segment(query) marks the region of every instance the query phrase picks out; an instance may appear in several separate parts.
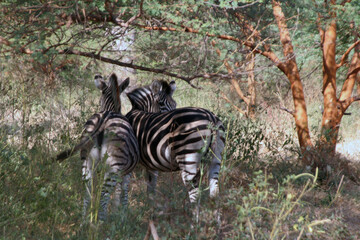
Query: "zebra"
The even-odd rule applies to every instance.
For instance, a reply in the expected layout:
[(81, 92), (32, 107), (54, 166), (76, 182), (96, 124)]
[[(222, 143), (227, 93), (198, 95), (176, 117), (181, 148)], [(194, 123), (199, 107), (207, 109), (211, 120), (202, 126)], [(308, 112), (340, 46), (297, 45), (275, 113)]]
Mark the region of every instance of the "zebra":
[(225, 145), (225, 129), (221, 121), (211, 112), (202, 108), (188, 107), (175, 109), (176, 103), (172, 96), (176, 88), (175, 81), (169, 84), (164, 81), (155, 81), (147, 86), (138, 88), (126, 94), (132, 105), (131, 111), (125, 115), (131, 124), (136, 135), (138, 141), (140, 153), (140, 163), (147, 169), (148, 193), (155, 192), (158, 171), (166, 172), (181, 171), (182, 180), (188, 191), (190, 202), (194, 203), (198, 197), (199, 193), (199, 187), (201, 160), (208, 153), (211, 157), (210, 164), (208, 173), (209, 177), (210, 197), (215, 198), (219, 191), (218, 179), (222, 156), (221, 155)]
[[(105, 221), (107, 216), (107, 209), (111, 194), (116, 186), (115, 193), (115, 205), (117, 208), (120, 204), (120, 192), (122, 192), (121, 201), (123, 205), (127, 205), (128, 199), (128, 186), (130, 179), (130, 174), (139, 160), (139, 153), (137, 141), (131, 126), (128, 121), (121, 113), (120, 93), (129, 85), (129, 78), (125, 79), (119, 86), (116, 74), (111, 74), (108, 84), (104, 81), (101, 75), (95, 75), (95, 85), (102, 91), (102, 95), (100, 99), (100, 112), (96, 113), (89, 118), (85, 124), (80, 143), (73, 148), (62, 152), (56, 156), (56, 160), (60, 162), (76, 153), (79, 149), (81, 151), (80, 155), (83, 162), (82, 169), (83, 178), (86, 182), (85, 187), (85, 193), (83, 211), (84, 218), (86, 215), (91, 195), (91, 179), (93, 176), (95, 168), (100, 162), (105, 161), (108, 169), (104, 177), (104, 183), (101, 194), (100, 201), (99, 219)], [(121, 186), (118, 182), (120, 176), (122, 176), (122, 181)]]

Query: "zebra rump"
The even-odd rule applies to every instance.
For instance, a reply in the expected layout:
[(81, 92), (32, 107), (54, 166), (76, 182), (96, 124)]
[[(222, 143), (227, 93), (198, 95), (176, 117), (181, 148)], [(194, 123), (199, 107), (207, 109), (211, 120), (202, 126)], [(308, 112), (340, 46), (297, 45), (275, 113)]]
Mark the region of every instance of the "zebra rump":
[[(169, 172), (174, 171), (181, 171), (182, 178), (184, 183), (188, 188), (189, 197), (191, 202), (195, 202), (198, 196), (198, 188), (200, 177), (200, 169), (203, 157), (208, 155), (210, 159), (208, 172), (209, 176), (210, 197), (215, 197), (218, 193), (218, 179), (221, 161), (221, 154), (224, 148), (225, 140), (225, 130), (221, 121), (212, 113), (206, 109), (190, 107), (175, 109), (176, 104), (172, 97), (173, 93), (176, 89), (175, 82), (167, 85), (163, 82), (158, 83), (154, 82), (152, 85), (133, 90), (128, 96), (132, 104), (132, 109), (126, 116), (131, 124), (138, 140), (140, 152), (140, 163), (145, 166), (148, 171), (149, 179), (148, 191), (154, 191), (156, 183), (157, 171)], [(153, 84), (162, 86), (154, 89)]]

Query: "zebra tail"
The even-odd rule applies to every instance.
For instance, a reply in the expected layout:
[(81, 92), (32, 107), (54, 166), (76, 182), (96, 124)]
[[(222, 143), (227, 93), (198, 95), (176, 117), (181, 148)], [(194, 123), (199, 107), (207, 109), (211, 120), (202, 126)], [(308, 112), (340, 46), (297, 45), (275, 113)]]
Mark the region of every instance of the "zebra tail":
[(220, 163), (221, 159), (221, 152), (223, 151), (225, 144), (225, 129), (222, 122), (219, 119), (215, 124), (215, 128), (213, 134), (214, 137), (211, 143), (210, 147), (213, 152), (216, 156)]
[[(93, 138), (88, 136), (84, 139), (78, 144), (73, 148), (66, 150), (60, 153), (56, 156), (56, 161), (61, 162), (77, 153), (77, 152), (88, 144)], [(93, 137), (95, 137), (99, 134), (95, 134), (95, 136)]]
[(77, 147), (80, 145), (83, 145), (81, 144), (78, 145), (71, 149), (66, 150), (60, 153), (56, 156), (56, 161), (57, 161), (61, 162), (75, 154), (81, 147)]
[(80, 150), (87, 147), (89, 144), (93, 142), (93, 138), (94, 139), (104, 130), (105, 126), (104, 121), (94, 132), (87, 136), (86, 135), (81, 137), (81, 140), (79, 144), (78, 144), (74, 147), (70, 149), (66, 150), (62, 152), (57, 155), (55, 160), (59, 162), (61, 162), (77, 153)]

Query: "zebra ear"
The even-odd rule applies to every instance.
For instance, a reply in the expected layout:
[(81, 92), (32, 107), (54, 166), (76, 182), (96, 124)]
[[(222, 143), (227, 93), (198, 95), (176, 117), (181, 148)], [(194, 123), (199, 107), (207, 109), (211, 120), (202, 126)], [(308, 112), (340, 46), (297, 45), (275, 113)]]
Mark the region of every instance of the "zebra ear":
[(109, 88), (112, 84), (113, 86), (117, 86), (119, 85), (118, 83), (118, 79), (116, 74), (114, 73), (112, 73), (109, 79), (108, 86), (109, 84)]
[(122, 92), (129, 86), (130, 81), (129, 77), (127, 78), (123, 81), (121, 83), (119, 87), (121, 93)]
[(176, 89), (176, 85), (175, 81), (171, 81), (169, 85), (170, 87), (170, 95), (171, 97)]
[(162, 89), (162, 85), (159, 81), (155, 80), (150, 86), (151, 89), (153, 94), (155, 95), (159, 93)]
[(98, 89), (102, 90), (106, 87), (106, 83), (105, 82), (103, 79), (103, 78), (100, 74), (96, 74), (94, 78), (94, 80), (95, 84)]

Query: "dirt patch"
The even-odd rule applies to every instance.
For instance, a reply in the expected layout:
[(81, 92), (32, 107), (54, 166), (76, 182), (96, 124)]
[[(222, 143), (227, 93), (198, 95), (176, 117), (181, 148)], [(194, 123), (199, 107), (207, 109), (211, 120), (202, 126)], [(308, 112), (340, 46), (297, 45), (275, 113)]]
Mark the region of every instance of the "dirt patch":
[(354, 140), (348, 141), (350, 140), (345, 140), (341, 142), (338, 143), (336, 147), (337, 152), (341, 154), (347, 158), (354, 161), (360, 161), (360, 139), (356, 139), (358, 140)]

